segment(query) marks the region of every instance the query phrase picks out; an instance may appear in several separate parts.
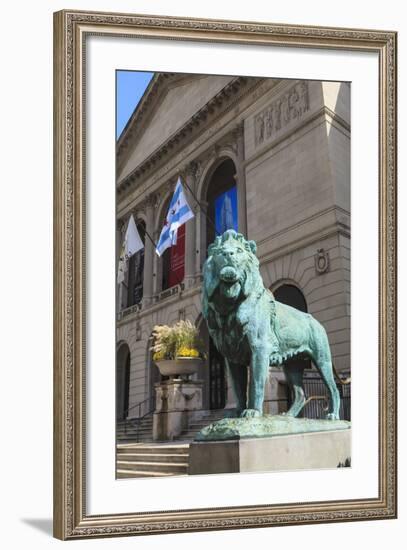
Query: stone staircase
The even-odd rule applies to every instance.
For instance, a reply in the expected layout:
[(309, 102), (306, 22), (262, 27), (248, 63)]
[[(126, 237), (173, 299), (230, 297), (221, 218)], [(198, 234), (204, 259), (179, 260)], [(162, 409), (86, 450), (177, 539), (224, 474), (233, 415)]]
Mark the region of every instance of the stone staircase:
[(203, 428), (214, 422), (220, 420), (225, 417), (225, 409), (220, 409), (218, 410), (210, 410), (205, 412), (203, 417), (191, 422), (187, 429), (183, 431), (177, 439), (178, 440), (186, 440), (193, 441), (197, 433)]
[[(137, 429), (137, 423), (127, 422), (127, 426), (125, 426), (125, 421), (118, 421), (117, 426), (117, 443), (145, 443), (153, 441), (152, 437), (153, 421), (152, 414), (142, 419), (139, 427)], [(187, 429), (182, 432), (179, 437), (175, 438), (178, 440), (188, 440), (192, 441), (197, 433), (204, 427), (211, 423), (224, 418), (225, 412), (223, 408), (218, 410), (211, 410), (205, 411), (203, 417), (192, 422)]]
[(131, 443), (125, 444), (121, 443), (117, 445), (117, 455), (116, 462), (118, 479), (127, 478), (152, 477), (165, 477), (177, 475), (187, 475), (189, 458), (189, 442), (179, 442), (177, 443)]
[(123, 420), (117, 422), (117, 442), (123, 443), (140, 442), (151, 442), (152, 440), (153, 421), (152, 414), (143, 418), (140, 423), (140, 425), (138, 428), (136, 422), (127, 422), (127, 427), (125, 421)]
[(188, 475), (189, 447), (198, 431), (209, 424), (223, 418), (225, 413), (224, 409), (220, 410), (206, 411), (202, 417), (196, 420), (175, 440), (171, 442), (152, 442), (152, 416), (144, 418), (139, 428), (139, 442), (136, 441), (137, 429), (128, 426), (126, 434), (124, 430), (124, 422), (119, 423), (118, 427), (117, 458), (117, 478), (164, 477), (178, 475)]

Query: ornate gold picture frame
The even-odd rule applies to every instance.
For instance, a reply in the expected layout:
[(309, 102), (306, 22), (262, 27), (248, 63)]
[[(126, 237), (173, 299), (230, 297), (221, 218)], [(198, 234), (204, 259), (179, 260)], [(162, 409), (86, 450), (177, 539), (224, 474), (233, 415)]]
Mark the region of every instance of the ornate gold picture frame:
[[(66, 10), (54, 14), (54, 536), (60, 539), (197, 531), (314, 523), (395, 518), (397, 513), (396, 390), (396, 77), (397, 36), (395, 32), (371, 30), (313, 27), (241, 22), (72, 11)], [(224, 44), (312, 49), (345, 52), (369, 52), (377, 56), (379, 109), (378, 140), (379, 175), (378, 218), (379, 234), (378, 291), (377, 296), (379, 313), (378, 324), (378, 369), (378, 493), (376, 497), (278, 504), (267, 503), (222, 507), (209, 507), (128, 513), (113, 512), (101, 515), (89, 514), (87, 504), (87, 406), (86, 345), (87, 333), (86, 310), (86, 169), (86, 107), (85, 103), (86, 41), (90, 36), (108, 36), (112, 39), (131, 38)]]

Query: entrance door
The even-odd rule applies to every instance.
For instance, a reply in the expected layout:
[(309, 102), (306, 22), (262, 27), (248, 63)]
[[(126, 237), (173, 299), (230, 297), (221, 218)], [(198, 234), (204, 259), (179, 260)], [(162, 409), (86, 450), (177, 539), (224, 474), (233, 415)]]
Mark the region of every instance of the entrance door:
[(116, 409), (117, 419), (120, 420), (125, 419), (127, 415), (129, 406), (130, 373), (130, 351), (128, 346), (125, 342), (121, 342), (118, 346), (116, 364), (117, 362), (116, 370)]
[(209, 363), (210, 377), (209, 381), (210, 385), (210, 409), (221, 409), (225, 407), (226, 401), (225, 366), (223, 356), (219, 353), (211, 339), (210, 338), (209, 351)]

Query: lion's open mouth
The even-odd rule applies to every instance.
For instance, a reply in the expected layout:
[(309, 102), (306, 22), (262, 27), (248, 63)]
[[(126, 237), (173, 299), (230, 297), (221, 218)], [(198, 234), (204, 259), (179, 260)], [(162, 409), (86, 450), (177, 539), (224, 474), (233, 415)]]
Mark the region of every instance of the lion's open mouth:
[(235, 283), (238, 279), (238, 274), (236, 270), (231, 266), (226, 266), (221, 269), (219, 276), (220, 278), (223, 282), (231, 284)]

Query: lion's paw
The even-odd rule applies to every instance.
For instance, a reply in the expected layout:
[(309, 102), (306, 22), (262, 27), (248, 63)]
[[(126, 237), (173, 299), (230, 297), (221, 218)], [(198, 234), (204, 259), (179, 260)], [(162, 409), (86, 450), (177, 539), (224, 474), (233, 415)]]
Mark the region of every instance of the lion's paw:
[(339, 420), (339, 415), (332, 413), (328, 413), (325, 418), (328, 420)]
[(241, 417), (244, 418), (251, 418), (261, 416), (260, 412), (256, 409), (244, 409), (241, 414)]

